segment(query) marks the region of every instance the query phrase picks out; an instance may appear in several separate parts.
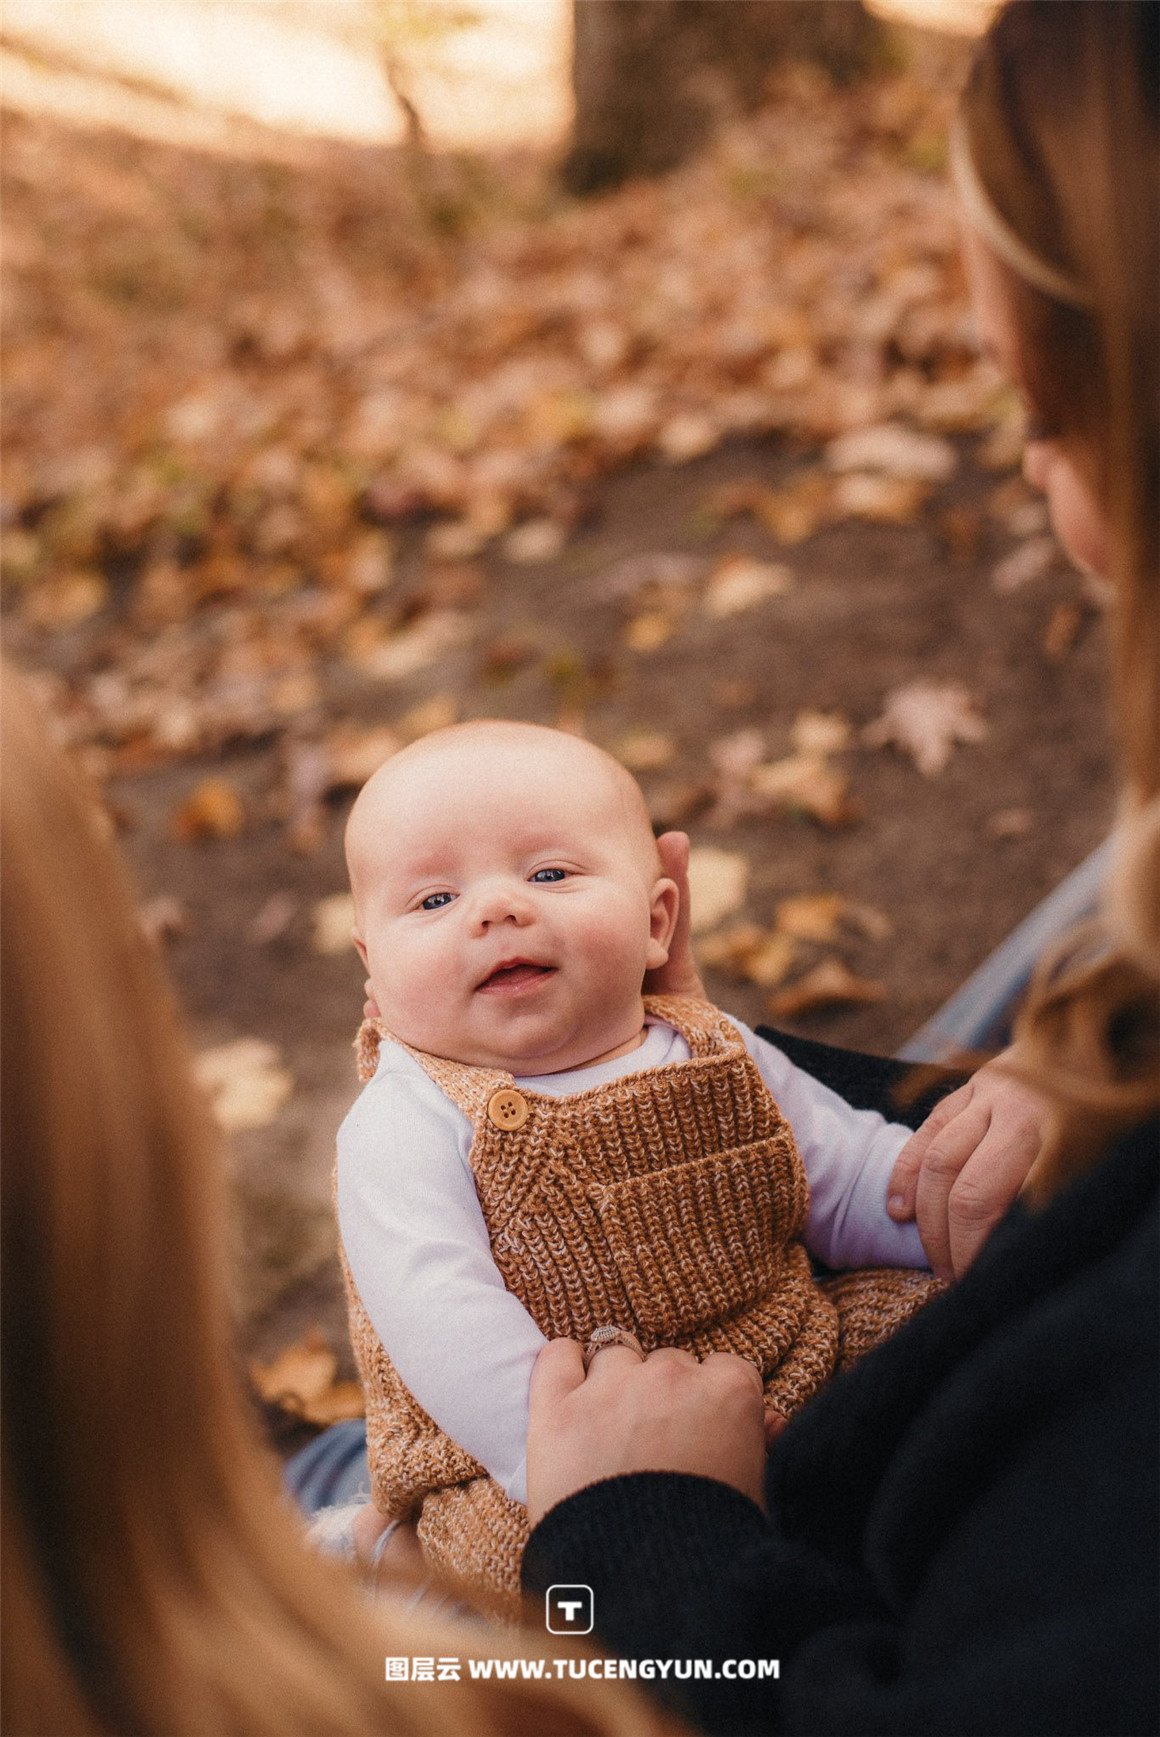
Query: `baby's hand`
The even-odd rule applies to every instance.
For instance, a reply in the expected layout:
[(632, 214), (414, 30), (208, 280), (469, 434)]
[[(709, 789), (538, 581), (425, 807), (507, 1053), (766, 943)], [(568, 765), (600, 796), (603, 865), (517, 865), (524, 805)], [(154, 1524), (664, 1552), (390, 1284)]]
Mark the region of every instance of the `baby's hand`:
[(1011, 1075), (998, 1058), (980, 1068), (966, 1084), (945, 1098), (901, 1150), (889, 1183), (887, 1209), (896, 1221), (916, 1219), (926, 1253), (936, 1276), (960, 1279), (1015, 1198), (1040, 1152), (1047, 1126), (1048, 1106), (1032, 1089)]
[(690, 895), (688, 872), (690, 846), (688, 836), (681, 832), (668, 832), (656, 839), (663, 875), (675, 882), (679, 893), (677, 920), (666, 965), (645, 974), (644, 993), (656, 995), (683, 995), (708, 1000), (693, 955), (691, 940)]

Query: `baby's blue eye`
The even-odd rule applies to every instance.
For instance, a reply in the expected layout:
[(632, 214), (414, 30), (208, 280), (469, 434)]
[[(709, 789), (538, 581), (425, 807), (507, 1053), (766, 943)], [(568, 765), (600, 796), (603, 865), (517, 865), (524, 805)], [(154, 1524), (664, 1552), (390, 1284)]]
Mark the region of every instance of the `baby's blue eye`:
[(438, 892), (427, 896), (421, 903), (421, 910), (435, 910), (440, 908), (446, 903), (452, 901), (453, 895), (448, 892)]
[(530, 878), (532, 882), (537, 882), (545, 884), (566, 879), (566, 871), (559, 868), (546, 868), (535, 872)]

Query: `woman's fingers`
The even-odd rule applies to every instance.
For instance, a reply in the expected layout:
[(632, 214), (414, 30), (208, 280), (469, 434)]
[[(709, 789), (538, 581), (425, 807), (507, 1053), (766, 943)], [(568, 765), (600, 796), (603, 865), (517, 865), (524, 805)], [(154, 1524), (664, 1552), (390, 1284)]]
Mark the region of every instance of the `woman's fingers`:
[(955, 1276), (952, 1254), (950, 1222), (950, 1200), (964, 1166), (986, 1136), (990, 1123), (990, 1110), (986, 1105), (972, 1101), (934, 1135), (924, 1155), (916, 1192), (915, 1215), (925, 1251), (936, 1276), (949, 1279)]
[(1041, 1147), (1039, 1126), (1031, 1120), (1007, 1125), (992, 1111), (987, 1131), (958, 1174), (950, 1190), (947, 1206), (947, 1230), (950, 1264), (955, 1277), (960, 1279), (977, 1255), (993, 1229), (1016, 1198)]
[(707, 999), (693, 955), (688, 867), (690, 851), (688, 835), (674, 831), (662, 835), (656, 842), (663, 875), (674, 881), (679, 893), (678, 915), (666, 965), (646, 975), (645, 991), (654, 994), (678, 994)]
[(940, 1102), (902, 1148), (895, 1163), (888, 1186), (887, 1210), (898, 1223), (914, 1220), (919, 1179), (925, 1157), (936, 1136), (970, 1101), (972, 1082), (968, 1082)]
[(556, 1339), (548, 1342), (540, 1352), (533, 1367), (529, 1396), (530, 1407), (533, 1413), (538, 1408), (548, 1410), (557, 1405), (584, 1382), (583, 1352), (577, 1342), (567, 1339)]

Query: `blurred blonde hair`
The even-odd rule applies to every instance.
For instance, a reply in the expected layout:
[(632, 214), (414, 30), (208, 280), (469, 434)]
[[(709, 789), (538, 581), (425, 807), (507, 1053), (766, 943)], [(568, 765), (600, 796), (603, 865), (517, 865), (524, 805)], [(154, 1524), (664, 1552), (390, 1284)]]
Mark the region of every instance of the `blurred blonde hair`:
[(399, 1732), (622, 1737), (659, 1731), (662, 1721), (626, 1688), (602, 1681), (386, 1683), (384, 1655), (515, 1656), (522, 1644), (492, 1632), (374, 1608), (342, 1569), (309, 1556), (272, 1459), (261, 1447), (232, 1362), (223, 1258), (224, 1210), (218, 1143), (191, 1080), (188, 1052), (157, 961), (140, 934), (127, 884), (92, 803), (47, 735), (18, 678), (6, 671), (0, 694), (3, 758), (0, 804), (3, 1103), (2, 1521), (4, 1562), (2, 1636), (5, 1730), (13, 1737), (155, 1732), (174, 1737), (377, 1737)]
[[(1102, 944), (1089, 937), (1042, 967), (1017, 1027), (1012, 1065), (1049, 1090), (1058, 1108), (1056, 1133), (1032, 1181), (1032, 1194), (1046, 1195), (1098, 1158), (1114, 1135), (1157, 1107), (1160, 1096), (1160, 300), (1158, 105), (1160, 101), (1160, 9), (1153, 0), (1068, 0), (1010, 0), (980, 44), (960, 107), (960, 134), (976, 183), (992, 208), (991, 242), (1006, 280), (1030, 406), (1086, 473), (1110, 527), (1112, 600), (1109, 615), (1113, 693), (1123, 784), (1117, 855), (1107, 893)], [(1079, 298), (1052, 296), (1029, 279), (1078, 286)], [(1017, 263), (1028, 253), (1046, 269), (1029, 273)], [(1016, 239), (1004, 258), (1003, 230)]]

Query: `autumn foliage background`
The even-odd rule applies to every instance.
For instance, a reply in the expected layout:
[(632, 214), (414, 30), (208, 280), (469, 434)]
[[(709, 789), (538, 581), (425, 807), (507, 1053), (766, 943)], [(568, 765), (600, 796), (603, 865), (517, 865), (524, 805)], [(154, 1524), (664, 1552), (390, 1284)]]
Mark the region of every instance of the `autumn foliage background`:
[(1019, 476), (1019, 407), (974, 346), (942, 143), (963, 55), (912, 38), (891, 69), (841, 91), (815, 69), (782, 68), (760, 113), (731, 125), (686, 167), (581, 203), (562, 195), (549, 152), (496, 155), (316, 144), (247, 127), (244, 154), (179, 146), (20, 111), (5, 113), (3, 615), (7, 655), (32, 674), (58, 732), (100, 793), (140, 880), (143, 921), (168, 954), (229, 1144), (238, 1210), (238, 1295), (247, 1346), (264, 1360), (317, 1324), (344, 1355), (328, 1191), (334, 1128), (356, 1090), (350, 1048), (362, 1001), (341, 864), (341, 828), (354, 788), (393, 747), (453, 718), (511, 715), (585, 731), (639, 774), (657, 825), (688, 828), (695, 847), (694, 919), (711, 993), (741, 1016), (884, 1052), (899, 1044), (1105, 832), (1112, 808), (1098, 613)]

